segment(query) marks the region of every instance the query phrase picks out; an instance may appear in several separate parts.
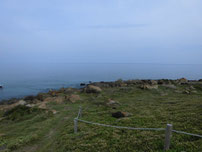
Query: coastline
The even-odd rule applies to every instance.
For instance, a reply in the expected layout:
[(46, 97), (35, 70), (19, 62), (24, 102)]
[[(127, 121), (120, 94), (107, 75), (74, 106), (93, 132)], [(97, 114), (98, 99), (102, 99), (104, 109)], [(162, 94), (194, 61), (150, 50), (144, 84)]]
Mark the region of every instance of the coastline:
[(69, 87), (65, 88), (63, 87), (59, 89), (51, 89), (48, 91), (39, 92), (37, 95), (27, 95), (20, 97), (16, 97), (8, 99), (4, 99), (0, 100), (0, 105), (9, 104), (13, 104), (21, 100), (32, 98), (38, 98), (38, 96), (51, 94), (54, 93), (59, 92), (63, 92), (60, 90), (73, 89), (79, 91), (81, 91), (86, 87), (89, 85), (97, 86), (102, 88), (103, 87), (125, 87), (129, 86), (142, 85), (147, 84), (152, 86), (153, 85), (189, 85), (198, 84), (202, 84), (202, 79), (194, 80), (188, 80), (185, 78), (182, 78), (178, 79), (154, 79), (156, 80), (150, 79), (140, 79), (124, 80), (120, 79), (115, 81), (105, 81), (93, 82), (89, 81), (89, 83), (83, 82), (80, 83), (80, 87)]

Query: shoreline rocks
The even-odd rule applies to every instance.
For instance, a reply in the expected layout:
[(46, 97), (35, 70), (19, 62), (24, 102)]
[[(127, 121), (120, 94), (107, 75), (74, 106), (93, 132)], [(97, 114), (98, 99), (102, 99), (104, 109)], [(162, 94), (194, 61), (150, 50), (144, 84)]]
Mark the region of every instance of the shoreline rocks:
[(153, 89), (158, 89), (158, 85), (152, 85), (148, 84), (144, 84), (139, 87), (142, 89), (150, 89), (148, 90)]
[(100, 87), (92, 85), (88, 85), (85, 89), (84, 87), (84, 92), (89, 93), (98, 93), (102, 92), (102, 89)]
[[(34, 96), (26, 96), (23, 98), (16, 99), (16, 98), (11, 99), (0, 102), (1, 110), (3, 106), (7, 108), (10, 106), (11, 107), (18, 105), (19, 103), (23, 105), (27, 105), (31, 107), (42, 102), (51, 102), (62, 103), (66, 101), (69, 101), (73, 103), (79, 100), (81, 100), (79, 96), (75, 95), (80, 92), (91, 93), (97, 93), (95, 94), (101, 93), (104, 88), (110, 88), (119, 87), (121, 92), (122, 90), (126, 91), (129, 91), (131, 87), (135, 87), (140, 88), (146, 90), (157, 89), (162, 86), (167, 88), (174, 89), (179, 91), (180, 87), (178, 86), (183, 85), (188, 89), (180, 90), (186, 94), (195, 93), (197, 93), (198, 90), (195, 89), (195, 84), (198, 89), (197, 85), (202, 85), (202, 79), (196, 80), (187, 80), (186, 78), (182, 78), (174, 80), (170, 79), (169, 79), (165, 79), (153, 80), (149, 79), (139, 80), (124, 80), (120, 79), (116, 81), (110, 82), (103, 82), (105, 81), (97, 82), (89, 82), (92, 84), (85, 84), (85, 88), (63, 88), (56, 90), (50, 90), (49, 92), (45, 93), (39, 93), (38, 95)], [(116, 105), (115, 101), (111, 100), (113, 101), (109, 101), (105, 104), (110, 105)]]

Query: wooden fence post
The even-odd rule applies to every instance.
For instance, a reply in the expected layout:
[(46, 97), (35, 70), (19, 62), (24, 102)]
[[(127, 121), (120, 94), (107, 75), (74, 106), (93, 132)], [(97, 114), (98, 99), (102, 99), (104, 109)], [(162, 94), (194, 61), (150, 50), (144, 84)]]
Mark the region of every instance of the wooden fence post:
[(74, 120), (74, 133), (77, 133), (78, 127), (78, 121), (76, 117)]
[(80, 106), (80, 116), (78, 117), (82, 117), (82, 106)]
[(172, 134), (172, 124), (167, 124), (166, 128), (165, 137), (165, 142), (164, 149), (165, 151), (169, 150), (171, 140)]

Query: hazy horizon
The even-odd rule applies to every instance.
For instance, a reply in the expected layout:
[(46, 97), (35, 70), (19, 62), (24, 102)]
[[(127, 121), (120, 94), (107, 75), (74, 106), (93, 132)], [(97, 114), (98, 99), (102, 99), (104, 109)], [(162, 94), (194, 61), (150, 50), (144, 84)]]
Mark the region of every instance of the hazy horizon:
[(35, 95), (40, 92), (46, 92), (51, 89), (58, 89), (62, 87), (79, 87), (79, 83), (87, 83), (90, 81), (94, 82), (97, 81), (114, 81), (120, 79), (126, 80), (133, 79), (178, 79), (184, 77), (190, 80), (198, 80), (202, 78), (202, 65), (184, 65), (162, 64), (145, 64), (111, 63), (93, 63), (95, 64), (87, 63), (81, 63), (83, 64), (75, 63), (52, 63), (34, 64), (32, 63), (22, 64), (14, 64), (4, 65), (0, 64), (0, 69), (1, 73), (0, 78), (0, 85), (4, 85), (4, 89), (0, 89), (0, 100), (4, 99), (8, 99), (14, 97), (22, 97), (28, 95)]

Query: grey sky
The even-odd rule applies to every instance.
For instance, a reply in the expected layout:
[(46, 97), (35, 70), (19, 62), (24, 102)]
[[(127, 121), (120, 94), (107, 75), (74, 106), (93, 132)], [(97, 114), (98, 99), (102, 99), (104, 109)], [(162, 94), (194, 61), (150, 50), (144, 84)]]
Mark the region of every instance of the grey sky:
[(115, 62), (154, 63), (168, 63), (191, 64), (202, 64), (202, 0), (107, 0), (0, 0), (0, 62), (93, 62)]

